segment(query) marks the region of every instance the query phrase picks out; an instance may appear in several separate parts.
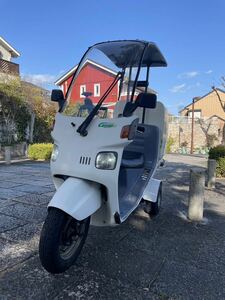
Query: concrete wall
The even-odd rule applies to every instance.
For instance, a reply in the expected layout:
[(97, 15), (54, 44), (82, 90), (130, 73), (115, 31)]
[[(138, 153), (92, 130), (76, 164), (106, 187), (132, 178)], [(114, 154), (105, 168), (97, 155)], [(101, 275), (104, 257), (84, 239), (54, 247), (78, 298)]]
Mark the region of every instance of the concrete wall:
[[(215, 146), (224, 142), (225, 122), (221, 130), (221, 122), (217, 117), (209, 119), (195, 119), (194, 126), (194, 148), (198, 153), (198, 149), (207, 147), (207, 144), (210, 144), (210, 146)], [(189, 152), (191, 145), (191, 133), (192, 127), (191, 118), (183, 117), (170, 117), (168, 129), (168, 137), (173, 138), (174, 142), (171, 148), (172, 152), (178, 152), (184, 146)]]
[[(25, 142), (17, 144), (11, 146), (11, 157), (12, 159), (16, 158), (25, 157), (27, 156), (27, 143)], [(1, 146), (1, 143), (0, 145), (0, 160), (4, 160), (4, 146)]]

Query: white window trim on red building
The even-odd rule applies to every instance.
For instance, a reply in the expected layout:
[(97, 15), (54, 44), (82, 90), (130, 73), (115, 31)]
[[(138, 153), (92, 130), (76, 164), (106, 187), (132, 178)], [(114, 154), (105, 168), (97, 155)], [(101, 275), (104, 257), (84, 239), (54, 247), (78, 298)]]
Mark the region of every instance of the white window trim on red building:
[(80, 97), (82, 98), (86, 98), (84, 97), (86, 96), (82, 95), (85, 91), (86, 93), (86, 85), (80, 85)]
[(94, 86), (94, 97), (100, 97), (100, 83), (95, 83)]

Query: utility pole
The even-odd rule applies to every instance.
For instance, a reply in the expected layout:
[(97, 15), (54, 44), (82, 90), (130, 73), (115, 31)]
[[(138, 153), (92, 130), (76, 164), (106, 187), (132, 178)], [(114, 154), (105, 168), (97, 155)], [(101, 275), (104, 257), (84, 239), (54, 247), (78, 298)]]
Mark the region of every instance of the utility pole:
[(195, 98), (193, 98), (192, 103), (192, 118), (191, 133), (191, 148), (190, 153), (193, 154), (194, 150), (194, 106)]

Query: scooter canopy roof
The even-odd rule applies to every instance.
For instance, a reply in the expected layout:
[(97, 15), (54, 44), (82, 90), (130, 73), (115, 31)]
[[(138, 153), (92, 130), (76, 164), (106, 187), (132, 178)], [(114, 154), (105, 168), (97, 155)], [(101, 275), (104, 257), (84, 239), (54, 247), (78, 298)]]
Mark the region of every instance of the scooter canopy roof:
[(167, 62), (159, 49), (155, 43), (146, 41), (138, 40), (119, 40), (117, 41), (110, 41), (106, 42), (98, 43), (91, 47), (91, 49), (95, 48), (99, 50), (105, 54), (116, 66), (120, 68), (133, 67), (139, 67), (141, 57), (144, 50), (145, 49), (144, 55), (142, 60), (141, 67), (163, 67), (167, 66)]

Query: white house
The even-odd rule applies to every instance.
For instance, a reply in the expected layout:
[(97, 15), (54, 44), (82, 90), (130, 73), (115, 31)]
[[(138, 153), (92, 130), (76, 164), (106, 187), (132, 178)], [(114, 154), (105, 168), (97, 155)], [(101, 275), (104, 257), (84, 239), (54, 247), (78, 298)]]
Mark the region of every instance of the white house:
[(13, 47), (2, 37), (0, 35), (0, 69), (1, 77), (5, 75), (15, 76), (19, 76), (19, 65), (13, 62), (12, 61), (13, 58), (18, 58), (20, 55), (20, 53)]

